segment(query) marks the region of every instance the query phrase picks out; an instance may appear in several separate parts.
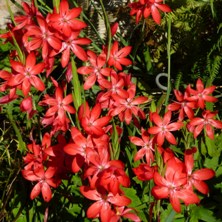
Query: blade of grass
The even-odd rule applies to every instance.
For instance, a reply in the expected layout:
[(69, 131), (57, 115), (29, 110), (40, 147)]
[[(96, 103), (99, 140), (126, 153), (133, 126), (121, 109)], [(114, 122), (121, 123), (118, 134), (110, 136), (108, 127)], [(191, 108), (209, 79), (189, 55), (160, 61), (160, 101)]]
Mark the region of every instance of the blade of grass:
[(111, 35), (111, 30), (110, 25), (106, 11), (106, 9), (105, 8), (102, 0), (99, 0), (100, 4), (102, 9), (103, 15), (104, 20), (107, 33), (108, 39), (107, 55), (107, 59), (106, 57), (107, 61), (108, 61), (110, 53), (111, 45), (112, 36)]
[(170, 15), (168, 18), (168, 23), (167, 40), (167, 50), (168, 66), (168, 75), (167, 88), (167, 92), (165, 102), (165, 106), (169, 105), (168, 104), (168, 102), (171, 90), (171, 20), (172, 20)]
[(6, 112), (9, 120), (14, 130), (18, 140), (18, 148), (22, 155), (23, 154), (24, 154), (26, 150), (26, 145), (23, 140), (22, 137), (22, 135), (19, 129), (16, 124), (12, 114), (12, 105), (10, 104), (11, 105), (7, 105), (6, 108)]

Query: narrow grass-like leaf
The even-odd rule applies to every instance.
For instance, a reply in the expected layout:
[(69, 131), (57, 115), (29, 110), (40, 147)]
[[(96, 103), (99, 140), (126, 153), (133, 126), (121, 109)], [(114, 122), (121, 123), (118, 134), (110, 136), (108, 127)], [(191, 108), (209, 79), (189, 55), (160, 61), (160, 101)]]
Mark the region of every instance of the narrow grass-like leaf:
[(14, 118), (13, 120), (12, 110), (13, 108), (11, 104), (9, 105), (7, 105), (6, 110), (8, 118), (16, 134), (18, 141), (18, 148), (21, 153), (24, 154), (26, 150), (26, 146), (22, 138), (22, 135), (19, 129), (16, 124)]
[(74, 105), (77, 112), (79, 108), (82, 103), (81, 92), (82, 91), (81, 88), (79, 80), (76, 66), (75, 62), (73, 58), (71, 58), (72, 75), (72, 81), (73, 89), (72, 93), (74, 102)]
[(56, 10), (57, 14), (59, 12), (60, 0), (53, 0), (53, 6)]
[(119, 138), (115, 123), (114, 122), (113, 120), (113, 129), (111, 138), (112, 142), (112, 156), (114, 160), (118, 160), (119, 158), (120, 151)]
[(100, 1), (101, 9), (102, 7), (103, 16), (104, 20), (107, 33), (108, 39), (107, 55), (107, 59), (106, 57), (107, 61), (108, 61), (110, 53), (111, 46), (111, 42), (112, 38), (111, 33), (110, 22), (109, 24), (108, 16), (106, 12), (106, 9), (105, 8), (102, 0), (98, 0)]

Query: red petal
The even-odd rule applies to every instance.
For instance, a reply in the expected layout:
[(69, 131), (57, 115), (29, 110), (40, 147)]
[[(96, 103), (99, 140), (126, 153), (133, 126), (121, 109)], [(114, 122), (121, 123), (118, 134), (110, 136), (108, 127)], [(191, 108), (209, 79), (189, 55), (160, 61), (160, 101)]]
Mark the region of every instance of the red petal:
[(88, 77), (85, 81), (84, 86), (84, 90), (87, 90), (93, 87), (91, 86), (94, 86), (97, 78), (95, 74), (92, 74), (89, 76)]
[(152, 188), (152, 194), (155, 198), (160, 199), (164, 198), (168, 198), (169, 194), (169, 191), (167, 187), (160, 187), (156, 186)]
[(197, 180), (208, 180), (215, 176), (215, 172), (212, 170), (207, 168), (203, 168), (203, 169), (196, 170), (192, 175), (193, 178)]
[(181, 207), (179, 199), (176, 195), (177, 194), (171, 194), (169, 200), (170, 198), (170, 203), (171, 203), (174, 210), (178, 213), (182, 212), (181, 211)]
[(109, 202), (111, 202), (111, 203), (116, 205), (117, 206), (126, 206), (130, 204), (131, 202), (132, 201), (128, 198), (124, 196), (121, 196), (118, 194), (114, 196), (109, 198)]
[(44, 91), (45, 90), (45, 86), (43, 82), (42, 83), (42, 79), (41, 81), (38, 77), (35, 76), (32, 76), (30, 79), (30, 83), (37, 89), (40, 91)]
[(42, 184), (42, 186), (41, 190), (43, 198), (45, 202), (49, 202), (50, 201), (52, 197), (52, 193), (49, 185), (45, 182)]
[(73, 102), (73, 99), (71, 94), (67, 95), (62, 101), (62, 103), (65, 105), (67, 105)]
[[(152, 119), (153, 121), (156, 125), (161, 127), (163, 122), (163, 121), (157, 113), (156, 112), (152, 114)], [(169, 115), (169, 113), (166, 117), (165, 121), (166, 123), (167, 118)]]
[(103, 203), (102, 201), (100, 202), (96, 202), (91, 205), (88, 209), (87, 212), (87, 217), (90, 218), (94, 218), (98, 217), (101, 211), (102, 205), (103, 207)]
[(92, 108), (91, 113), (91, 119), (95, 120), (98, 119), (101, 113), (101, 105), (98, 103)]
[(30, 197), (32, 200), (37, 197), (40, 193), (41, 191), (41, 187), (40, 183), (37, 183), (33, 188), (31, 192)]
[(89, 199), (99, 201), (97, 200), (101, 200), (101, 196), (98, 192), (97, 190), (93, 190), (88, 187), (84, 186), (81, 186), (80, 189), (80, 193), (81, 191), (82, 195)]
[(133, 136), (130, 136), (129, 138), (131, 143), (132, 143), (138, 146), (144, 146), (144, 142), (141, 138)]
[(161, 132), (161, 128), (156, 126), (152, 126), (154, 127), (150, 127), (148, 130), (148, 133), (151, 134), (157, 134)]
[(192, 183), (195, 188), (200, 192), (206, 195), (207, 194), (209, 193), (209, 189), (206, 183), (200, 180), (194, 180)]
[(174, 145), (178, 144), (177, 143), (176, 139), (175, 138), (172, 133), (168, 132), (165, 132), (165, 136), (168, 141), (169, 142)]
[(33, 67), (36, 63), (36, 57), (34, 53), (35, 52), (32, 52), (27, 56), (26, 61), (26, 68), (28, 69), (32, 69)]
[(84, 48), (79, 47), (81, 46), (75, 45), (73, 48), (72, 46), (72, 50), (75, 55), (81, 60), (83, 61), (87, 61), (88, 58), (86, 52), (82, 49)]
[(67, 48), (63, 51), (62, 55), (61, 62), (63, 68), (67, 66), (69, 62), (70, 56), (70, 50), (71, 49)]
[(160, 9), (161, 11), (166, 12), (171, 12), (172, 11), (170, 7), (168, 5), (162, 4), (156, 4), (156, 7)]
[(77, 71), (79, 74), (86, 75), (92, 73), (94, 69), (92, 67), (88, 66), (84, 66), (79, 68), (78, 67)]
[(154, 5), (152, 5), (151, 8), (151, 13), (154, 20), (159, 26), (161, 22), (161, 17), (159, 12), (156, 6)]

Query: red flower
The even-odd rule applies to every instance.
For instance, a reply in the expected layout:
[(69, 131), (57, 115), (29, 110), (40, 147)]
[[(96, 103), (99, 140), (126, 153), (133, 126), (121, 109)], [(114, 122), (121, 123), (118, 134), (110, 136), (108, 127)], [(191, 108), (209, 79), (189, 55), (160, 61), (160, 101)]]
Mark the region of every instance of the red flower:
[(35, 6), (34, 0), (32, 0), (31, 6), (29, 5), (25, 2), (23, 2), (21, 3), (23, 8), (24, 14), (25, 15), (18, 15), (14, 17), (16, 24), (15, 28), (13, 29), (16, 30), (22, 29), (22, 28), (27, 26), (30, 25), (34, 24), (34, 19), (36, 15), (38, 10)]
[[(45, 95), (45, 99), (40, 102), (39, 101), (39, 105), (49, 105), (50, 107), (47, 111), (45, 115), (45, 118), (48, 118), (53, 117), (54, 120), (56, 118), (58, 119), (60, 123), (65, 124), (66, 122), (66, 112), (73, 114), (75, 113), (75, 109), (69, 104), (73, 102), (72, 96), (71, 94), (67, 95), (64, 99), (63, 94), (64, 93), (62, 88), (57, 86), (55, 92), (55, 98), (48, 96), (50, 95)], [(57, 117), (54, 117), (56, 115)]]
[(57, 30), (63, 35), (70, 37), (72, 32), (75, 31), (73, 32), (79, 31), (87, 26), (85, 22), (78, 20), (80, 19), (76, 19), (80, 14), (82, 10), (80, 7), (71, 9), (69, 9), (69, 5), (67, 0), (63, 0), (60, 2), (59, 13), (56, 13), (54, 9), (54, 13), (48, 16), (49, 23), (53, 28)]
[(142, 148), (136, 153), (134, 157), (134, 161), (135, 161), (142, 159), (145, 155), (146, 159), (146, 162), (149, 166), (154, 160), (154, 153), (152, 152), (156, 151), (154, 149), (153, 137), (152, 139), (150, 139), (148, 134), (146, 130), (142, 129), (142, 138), (137, 137), (133, 136), (130, 136), (129, 138), (131, 142), (137, 146), (141, 146)]
[(110, 219), (113, 214), (112, 209), (111, 211), (111, 206), (120, 206), (118, 207), (126, 206), (130, 204), (131, 200), (124, 196), (122, 196), (118, 194), (115, 195), (110, 192), (108, 192), (104, 189), (100, 187), (96, 189), (89, 189), (91, 188), (85, 186), (81, 186), (80, 188), (80, 192), (87, 198), (96, 201), (95, 203), (94, 203), (88, 208), (87, 213), (87, 217), (90, 218), (96, 218), (100, 217), (101, 221), (101, 222), (105, 222), (110, 221)]
[(161, 18), (159, 10), (163, 11), (164, 12), (171, 12), (171, 9), (165, 4), (160, 4), (164, 1), (162, 0), (139, 0), (139, 2), (136, 2), (129, 4), (130, 9), (131, 7), (130, 15), (135, 15), (136, 13), (136, 23), (138, 23), (143, 15), (144, 19), (145, 18), (149, 17), (150, 15), (151, 14), (154, 20), (157, 24), (160, 24), (161, 22)]
[(56, 49), (54, 50), (59, 51), (62, 45), (61, 40), (57, 37), (55, 33), (49, 31), (48, 25), (45, 20), (42, 16), (37, 16), (37, 21), (39, 26), (35, 25), (30, 25), (26, 27), (27, 32), (25, 33), (23, 37), (23, 41), (25, 46), (28, 51), (32, 51), (37, 49), (42, 48), (42, 55), (43, 59), (46, 59), (49, 53), (51, 48)]
[(112, 97), (114, 101), (114, 102), (111, 108), (110, 109), (109, 113), (111, 116), (115, 116), (118, 115), (120, 120), (123, 121), (125, 120), (126, 124), (130, 124), (130, 123), (132, 119), (132, 115), (138, 116), (141, 118), (145, 118), (145, 114), (144, 113), (138, 106), (139, 105), (148, 102), (148, 98), (144, 96), (135, 97), (136, 91), (136, 85), (132, 84), (125, 94), (123, 93), (120, 94), (122, 95), (112, 94)]
[(120, 185), (124, 187), (129, 187), (130, 183), (129, 177), (126, 174), (122, 165), (121, 167), (111, 165), (111, 166), (106, 169), (103, 170), (99, 175), (98, 184), (99, 184), (107, 190), (111, 192), (115, 195), (118, 193), (122, 193), (121, 188), (120, 190)]
[(176, 122), (170, 123), (171, 119), (171, 115), (172, 115), (171, 111), (167, 111), (169, 112), (166, 112), (163, 118), (163, 120), (157, 113), (153, 113), (152, 116), (152, 120), (157, 126), (150, 127), (147, 131), (151, 134), (155, 134), (156, 136), (156, 140), (158, 145), (161, 146), (163, 145), (165, 137), (171, 144), (177, 144), (176, 140), (171, 131), (175, 131), (180, 129), (183, 125), (183, 123), (181, 122)]
[(209, 193), (209, 189), (206, 183), (202, 181), (207, 180), (208, 180), (215, 176), (215, 172), (213, 170), (206, 168), (200, 169), (193, 172), (194, 163), (194, 159), (193, 155), (196, 151), (196, 148), (194, 148), (185, 151), (185, 156), (184, 161), (185, 159), (185, 164), (187, 172), (188, 180), (188, 185), (186, 185), (192, 189), (192, 185), (193, 186), (200, 192), (204, 194), (208, 194)]
[(187, 91), (183, 94), (178, 90), (174, 90), (174, 93), (176, 97), (177, 101), (168, 105), (167, 109), (171, 111), (175, 111), (179, 110), (179, 115), (178, 120), (182, 122), (186, 114), (189, 119), (192, 119), (194, 115), (193, 109), (196, 108), (196, 102), (194, 101), (190, 101), (188, 100), (189, 96), (189, 93)]
[(150, 164), (141, 163), (138, 167), (134, 168), (133, 167), (133, 171), (139, 180), (144, 181), (145, 181), (153, 179), (154, 173), (156, 171), (156, 167), (151, 167)]
[(130, 52), (132, 47), (131, 46), (127, 46), (119, 50), (118, 43), (119, 42), (115, 41), (112, 46), (110, 51), (110, 55), (108, 61), (108, 65), (110, 66), (114, 66), (116, 69), (121, 70), (122, 70), (122, 66), (120, 65), (124, 65), (127, 66), (132, 64), (132, 61), (129, 59), (124, 57), (131, 53)]
[(17, 89), (14, 88), (10, 89), (10, 90), (9, 94), (4, 96), (0, 98), (0, 104), (6, 104), (18, 98), (18, 95), (16, 95), (16, 90)]
[(208, 110), (205, 111), (204, 110), (202, 114), (203, 118), (197, 117), (194, 118), (190, 121), (189, 126), (194, 127), (192, 130), (192, 131), (194, 134), (194, 138), (195, 138), (200, 134), (203, 129), (205, 129), (206, 132), (208, 137), (211, 139), (214, 139), (214, 131), (213, 127), (217, 128), (222, 129), (222, 122), (218, 120), (212, 119), (216, 116), (217, 112), (212, 112)]
[(126, 208), (123, 206), (121, 207), (115, 207), (115, 215), (112, 216), (109, 222), (117, 222), (122, 220), (119, 220), (123, 217), (124, 218), (126, 218), (134, 222), (138, 222), (142, 221), (140, 219), (133, 210), (132, 208)]
[(180, 200), (183, 200), (186, 205), (197, 203), (199, 203), (199, 199), (197, 195), (191, 190), (187, 188), (183, 187), (187, 184), (187, 175), (185, 171), (185, 167), (184, 164), (175, 158), (171, 158), (167, 163), (166, 165), (166, 169), (164, 177), (162, 176), (157, 172), (154, 173), (154, 181), (156, 185), (156, 186), (153, 187), (152, 192), (155, 198), (160, 199), (165, 198), (169, 198), (173, 208), (176, 212), (180, 212), (181, 211)]
[(25, 179), (32, 181), (38, 181), (38, 182), (33, 188), (31, 192), (30, 197), (32, 199), (36, 198), (40, 193), (41, 191), (44, 200), (45, 202), (49, 202), (51, 200), (52, 196), (52, 192), (50, 187), (54, 187), (55, 188), (59, 185), (60, 181), (54, 179), (55, 171), (56, 173), (56, 168), (50, 167), (45, 171), (44, 170), (43, 166), (39, 166), (32, 171), (26, 170), (22, 170), (22, 174)]
[(71, 130), (71, 134), (73, 142), (72, 142), (68, 144), (64, 147), (64, 150), (67, 154), (75, 156), (72, 162), (72, 171), (75, 173), (79, 171), (85, 162), (87, 162), (88, 164), (89, 160), (87, 158), (87, 150), (88, 148), (93, 149), (94, 147), (92, 139), (90, 135), (89, 135), (86, 137), (84, 137), (80, 131), (75, 127), (72, 127)]
[(112, 95), (115, 94), (124, 97), (124, 94), (127, 98), (128, 94), (124, 89), (124, 79), (121, 75), (117, 74), (113, 69), (110, 76), (110, 80), (104, 79), (106, 78), (100, 79), (99, 83), (102, 89), (103, 88), (107, 90), (104, 92), (100, 92), (100, 93), (97, 98), (98, 101), (104, 109), (107, 108), (112, 107), (114, 100), (112, 99)]
[(87, 102), (80, 106), (79, 111), (79, 119), (82, 126), (86, 132), (92, 135), (98, 136), (102, 136), (105, 133), (104, 128), (109, 122), (111, 118), (112, 117), (108, 116), (100, 117), (102, 109), (100, 104), (96, 104), (92, 109), (91, 112), (88, 104)]
[(21, 86), (22, 91), (25, 96), (27, 96), (30, 90), (31, 85), (35, 87), (38, 91), (43, 91), (45, 88), (44, 84), (41, 79), (36, 76), (41, 73), (44, 69), (45, 66), (43, 62), (38, 64), (36, 64), (36, 57), (33, 51), (27, 56), (25, 64), (23, 64), (20, 62), (11, 60), (10, 63), (13, 71), (12, 74), (13, 74), (9, 80), (7, 84), (12, 87), (17, 86)]
[[(91, 40), (87, 38), (78, 38), (80, 32), (72, 32), (69, 36), (64, 38), (62, 44), (62, 46), (59, 52), (60, 53), (61, 51), (62, 55), (61, 61), (62, 67), (66, 67), (68, 65), (70, 57), (70, 49), (80, 60), (84, 61), (88, 60), (87, 55), (83, 48), (78, 45), (83, 45), (90, 44), (91, 42)], [(59, 53), (57, 51), (50, 53), (50, 56), (54, 56), (55, 55)]]
[(198, 78), (196, 85), (196, 89), (198, 90), (194, 90), (189, 86), (191, 85), (188, 85), (187, 90), (192, 96), (188, 98), (189, 101), (193, 101), (197, 102), (197, 106), (201, 108), (202, 109), (204, 109), (205, 105), (205, 101), (210, 102), (216, 102), (217, 100), (217, 98), (209, 95), (214, 91), (216, 87), (215, 86), (211, 86), (206, 88), (204, 88), (203, 82), (199, 79)]
[(113, 69), (109, 68), (106, 68), (102, 67), (106, 64), (106, 60), (103, 55), (101, 55), (97, 56), (93, 51), (88, 50), (87, 53), (90, 64), (89, 66), (83, 66), (79, 68), (78, 68), (77, 72), (80, 74), (85, 75), (90, 75), (85, 79), (84, 88), (85, 90), (89, 89), (94, 85), (97, 80), (100, 84), (100, 82), (104, 77), (105, 76), (110, 76), (111, 70)]
[(23, 99), (20, 105), (20, 110), (23, 112), (27, 112), (29, 117), (29, 118), (33, 118), (32, 117), (36, 112), (37, 111), (33, 110), (32, 97), (28, 97), (24, 99)]

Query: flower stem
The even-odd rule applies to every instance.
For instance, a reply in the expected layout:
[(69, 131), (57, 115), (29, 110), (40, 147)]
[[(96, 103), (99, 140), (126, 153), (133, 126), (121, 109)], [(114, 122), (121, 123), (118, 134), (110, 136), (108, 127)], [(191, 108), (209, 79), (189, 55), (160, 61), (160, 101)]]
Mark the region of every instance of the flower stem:
[(165, 102), (165, 106), (167, 106), (168, 105), (169, 97), (171, 90), (171, 16), (169, 16), (168, 19), (168, 23), (167, 40), (167, 50), (168, 66), (168, 75), (167, 88), (167, 92)]
[(7, 106), (6, 111), (8, 118), (16, 134), (18, 141), (18, 145), (20, 146), (18, 146), (21, 153), (24, 154), (26, 149), (26, 146), (22, 138), (22, 135), (15, 122), (13, 118), (11, 106)]

